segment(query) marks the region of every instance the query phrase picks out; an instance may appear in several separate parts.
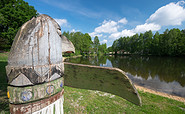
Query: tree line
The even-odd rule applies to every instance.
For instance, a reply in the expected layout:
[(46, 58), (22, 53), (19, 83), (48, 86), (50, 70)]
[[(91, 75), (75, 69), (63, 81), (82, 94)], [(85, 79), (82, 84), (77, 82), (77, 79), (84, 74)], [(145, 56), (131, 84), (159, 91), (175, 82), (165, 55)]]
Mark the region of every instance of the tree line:
[(93, 42), (91, 36), (87, 33), (84, 34), (80, 32), (71, 32), (67, 31), (69, 32), (64, 31), (63, 34), (65, 36), (72, 42), (75, 48), (75, 54), (77, 55), (81, 54), (82, 55), (95, 54), (99, 55), (106, 54), (107, 50), (107, 46), (105, 42), (105, 44), (100, 44), (99, 38), (96, 35)]
[(113, 46), (108, 49), (110, 51), (114, 51), (116, 55), (118, 53), (116, 52), (133, 54), (148, 55), (161, 55), (174, 56), (178, 56), (185, 55), (185, 28), (184, 30), (180, 30), (175, 28), (170, 30), (166, 29), (162, 34), (159, 34), (159, 32), (156, 32), (154, 35), (151, 30), (144, 33), (136, 34), (132, 36), (128, 37), (121, 37), (113, 42)]
[(35, 10), (33, 6), (31, 6), (26, 2), (22, 0), (0, 0), (0, 49), (3, 49), (10, 48), (16, 34), (18, 30), (22, 25), (33, 17), (36, 17), (38, 15), (37, 10)]

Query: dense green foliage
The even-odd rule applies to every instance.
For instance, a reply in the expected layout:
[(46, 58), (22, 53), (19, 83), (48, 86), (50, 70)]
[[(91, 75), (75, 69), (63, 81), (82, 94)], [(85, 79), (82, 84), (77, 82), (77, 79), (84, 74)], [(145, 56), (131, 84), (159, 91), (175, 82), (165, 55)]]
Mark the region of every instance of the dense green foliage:
[(97, 36), (95, 36), (94, 41), (93, 43), (91, 37), (88, 33), (86, 33), (84, 34), (80, 32), (70, 32), (72, 33), (66, 32), (64, 30), (63, 35), (65, 36), (72, 42), (75, 47), (75, 54), (77, 55), (82, 54), (80, 55), (91, 54), (95, 53), (98, 54), (105, 54), (107, 51), (107, 45), (105, 44), (100, 45), (99, 40)]
[(9, 48), (13, 42), (13, 40), (18, 30), (22, 25), (33, 17), (37, 16), (38, 14), (36, 10), (35, 10), (33, 6), (31, 6), (26, 2), (22, 0), (0, 0), (0, 49), (5, 48)]
[(95, 36), (94, 41), (94, 48), (96, 53), (98, 53), (98, 49), (99, 45), (100, 45), (99, 40), (97, 36)]
[(159, 32), (157, 32), (153, 35), (152, 31), (147, 31), (144, 33), (136, 34), (130, 37), (122, 37), (114, 41), (113, 45), (112, 46), (113, 51), (118, 52), (118, 51), (123, 52), (131, 53), (132, 54), (151, 55), (165, 55), (174, 56), (185, 55), (185, 30), (180, 31), (179, 29), (172, 29), (170, 30), (166, 29), (166, 30), (163, 34), (159, 34)]

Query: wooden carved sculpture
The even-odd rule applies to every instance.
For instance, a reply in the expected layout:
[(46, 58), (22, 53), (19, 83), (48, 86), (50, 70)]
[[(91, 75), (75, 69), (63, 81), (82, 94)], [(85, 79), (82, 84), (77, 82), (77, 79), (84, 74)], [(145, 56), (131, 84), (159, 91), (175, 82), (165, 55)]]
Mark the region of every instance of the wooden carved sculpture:
[(46, 15), (41, 15), (36, 18), (33, 18), (22, 26), (18, 32), (14, 40), (8, 59), (8, 66), (7, 64), (6, 69), (8, 80), (8, 90), (10, 106), (10, 112), (14, 114), (27, 113), (46, 113), (50, 114), (54, 112), (63, 112), (62, 103), (64, 79), (63, 77), (64, 71), (64, 67), (62, 55), (62, 52), (67, 51), (74, 51), (74, 47), (72, 43), (65, 37), (61, 35), (60, 26), (56, 23), (54, 19)]
[[(68, 63), (63, 63), (62, 52), (75, 52), (75, 49), (73, 45), (66, 37), (62, 36), (60, 27), (55, 20), (50, 17), (46, 15), (41, 15), (36, 18), (33, 18), (22, 26), (18, 32), (14, 40), (8, 59), (8, 66), (7, 64), (6, 69), (8, 80), (8, 93), (10, 105), (10, 112), (13, 114), (31, 113), (35, 114), (40, 113), (44, 114), (63, 113), (63, 109), (64, 77), (65, 77), (65, 85), (79, 88), (97, 90), (103, 91), (115, 94), (122, 97), (135, 104), (140, 105), (141, 101), (136, 89), (134, 87), (124, 72), (119, 69), (113, 68), (109, 68), (93, 66)], [(65, 67), (65, 76), (64, 74), (64, 65)], [(81, 84), (75, 83), (81, 81)], [(107, 80), (109, 79), (113, 81)]]

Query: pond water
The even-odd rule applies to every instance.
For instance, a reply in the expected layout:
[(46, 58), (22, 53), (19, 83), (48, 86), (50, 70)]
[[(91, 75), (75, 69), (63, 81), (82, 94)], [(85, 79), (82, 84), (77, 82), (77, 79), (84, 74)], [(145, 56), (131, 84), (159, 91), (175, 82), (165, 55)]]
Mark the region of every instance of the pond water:
[(181, 57), (164, 57), (144, 56), (103, 56), (99, 57), (95, 56), (97, 57), (83, 57), (66, 59), (66, 61), (72, 62), (73, 63), (84, 64), (100, 66), (109, 67), (114, 67), (122, 69), (132, 81), (132, 82), (136, 84), (147, 88), (177, 96), (184, 97), (185, 99), (185, 58)]

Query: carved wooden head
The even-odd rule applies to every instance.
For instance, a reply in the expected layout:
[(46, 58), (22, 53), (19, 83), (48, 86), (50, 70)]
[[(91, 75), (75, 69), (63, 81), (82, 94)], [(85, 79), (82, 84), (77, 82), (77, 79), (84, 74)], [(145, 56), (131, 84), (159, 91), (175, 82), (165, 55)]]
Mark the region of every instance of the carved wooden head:
[(72, 43), (64, 36), (62, 36), (60, 27), (54, 19), (47, 15), (41, 15), (36, 18), (33, 18), (29, 21), (24, 24), (19, 30), (14, 40), (9, 56), (8, 60), (8, 64), (6, 67), (7, 74), (8, 78), (8, 84), (15, 86), (20, 86), (33, 85), (45, 82), (51, 81), (58, 78), (62, 76), (64, 72), (64, 66), (62, 60), (62, 52), (69, 51), (75, 51), (75, 49)]

